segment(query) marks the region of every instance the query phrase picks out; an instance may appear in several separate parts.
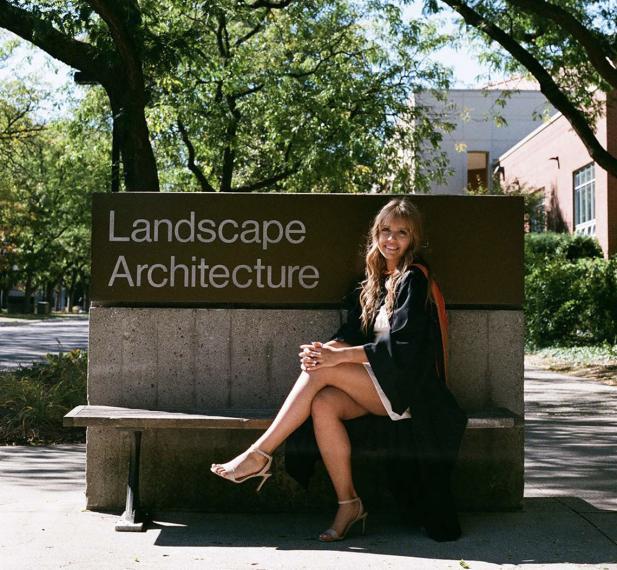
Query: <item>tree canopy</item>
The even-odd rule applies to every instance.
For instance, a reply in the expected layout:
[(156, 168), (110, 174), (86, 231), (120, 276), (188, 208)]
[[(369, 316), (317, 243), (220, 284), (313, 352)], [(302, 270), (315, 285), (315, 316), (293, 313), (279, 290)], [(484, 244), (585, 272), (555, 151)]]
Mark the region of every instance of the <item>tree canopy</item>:
[(45, 291), (48, 298), (54, 288), (65, 286), (71, 294), (78, 284), (86, 291), (89, 282), (90, 242), (90, 201), (92, 193), (108, 185), (107, 148), (109, 144), (109, 132), (87, 120), (87, 100), (74, 119), (43, 123), (36, 120), (38, 97), (35, 88), (16, 82), (5, 84), (0, 91), (0, 159), (3, 165), (0, 189), (0, 288), (6, 292), (19, 283), (24, 287), (27, 299), (36, 288)]
[[(424, 110), (410, 105), (410, 97), (415, 89), (446, 86), (446, 74), (438, 66), (425, 63), (427, 53), (445, 39), (425, 25), (402, 23), (399, 12), (376, 14), (370, 39), (362, 20), (367, 15), (351, 9), (348, 1), (292, 3), (285, 11), (222, 10), (205, 21), (186, 11), (175, 19), (175, 37), (195, 37), (184, 49), (173, 53), (177, 58), (172, 69), (165, 65), (151, 74), (159, 79), (153, 87), (153, 106), (149, 115), (151, 128), (156, 133), (158, 156), (177, 171), (181, 163), (188, 165), (202, 191), (251, 191), (269, 189), (292, 191), (367, 191), (374, 187), (408, 191), (428, 186), (427, 176), (417, 176), (398, 158), (402, 149), (412, 152), (423, 143), (433, 176), (444, 174), (445, 164), (438, 149), (439, 139), (432, 128), (438, 119), (426, 117)], [(408, 128), (413, 121), (416, 129)]]
[[(120, 155), (127, 190), (158, 190), (160, 183), (154, 155), (168, 168), (179, 170), (180, 161), (191, 170), (200, 189), (210, 191), (282, 189), (367, 190), (374, 186), (422, 187), (423, 178), (397, 162), (394, 141), (409, 154), (421, 143), (435, 176), (445, 173), (445, 163), (437, 148), (439, 139), (433, 127), (436, 119), (409, 107), (409, 96), (415, 89), (447, 86), (446, 73), (427, 61), (426, 54), (446, 39), (429, 26), (417, 22), (403, 23), (395, 6), (381, 7), (370, 1), (318, 0), (252, 1), (108, 0), (27, 2), (23, 0), (0, 0), (0, 25), (76, 69), (78, 82), (101, 84), (108, 96), (113, 122), (114, 189), (118, 188), (118, 164)], [(418, 126), (412, 134), (401, 127), (412, 122)]]
[[(436, 151), (439, 141), (431, 119), (418, 110), (410, 111), (405, 99), (417, 88), (448, 86), (443, 73), (426, 62), (427, 54), (448, 39), (416, 21), (402, 22), (398, 4), (382, 0), (103, 0), (0, 0), (0, 25), (77, 70), (77, 81), (101, 84), (109, 100), (113, 129), (113, 188), (119, 189), (120, 156), (126, 190), (158, 190), (160, 175), (167, 186), (180, 180), (189, 186), (194, 183), (183, 172), (187, 166), (199, 188), (206, 191), (292, 189), (350, 190), (369, 187), (422, 188), (423, 178), (401, 166), (397, 151), (421, 157), (416, 151), (421, 143)], [(617, 89), (617, 6), (613, 0), (421, 0), (429, 13), (449, 8), (462, 17), (466, 30), (487, 42), (486, 61), (508, 73), (524, 70), (534, 76), (549, 101), (566, 116), (598, 165), (617, 176), (617, 158), (597, 138), (593, 127), (606, 98)], [(444, 171), (444, 164), (425, 153), (437, 176)], [(416, 135), (407, 135), (401, 126), (412, 124)], [(323, 186), (336, 173), (336, 185)], [(155, 155), (164, 168), (157, 168)]]

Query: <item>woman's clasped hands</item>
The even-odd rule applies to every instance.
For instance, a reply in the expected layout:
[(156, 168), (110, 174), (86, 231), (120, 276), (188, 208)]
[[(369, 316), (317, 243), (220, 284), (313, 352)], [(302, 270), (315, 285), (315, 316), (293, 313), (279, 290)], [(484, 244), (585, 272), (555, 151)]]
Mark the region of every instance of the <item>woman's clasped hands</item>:
[(299, 353), (301, 369), (304, 371), (309, 372), (319, 368), (335, 366), (341, 363), (340, 358), (341, 349), (335, 347), (325, 343), (313, 341), (309, 344), (304, 344), (300, 346), (301, 352)]

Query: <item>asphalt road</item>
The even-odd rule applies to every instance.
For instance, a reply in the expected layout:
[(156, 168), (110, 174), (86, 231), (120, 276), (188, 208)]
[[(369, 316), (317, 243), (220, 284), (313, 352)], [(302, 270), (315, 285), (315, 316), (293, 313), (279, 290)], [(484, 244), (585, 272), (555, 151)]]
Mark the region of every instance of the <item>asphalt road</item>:
[(40, 360), (48, 353), (66, 352), (75, 348), (88, 348), (88, 315), (76, 315), (65, 318), (56, 318), (41, 320), (28, 320), (0, 319), (0, 369), (9, 369)]

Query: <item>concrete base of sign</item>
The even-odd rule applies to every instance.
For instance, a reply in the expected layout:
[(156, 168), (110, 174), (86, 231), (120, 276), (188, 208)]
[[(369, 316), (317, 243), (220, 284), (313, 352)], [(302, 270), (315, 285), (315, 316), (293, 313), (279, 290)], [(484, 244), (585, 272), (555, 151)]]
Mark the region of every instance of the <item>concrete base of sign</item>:
[[(301, 342), (328, 338), (340, 323), (341, 313), (335, 310), (178, 309), (93, 308), (91, 312), (88, 393), (88, 404), (184, 411), (212, 408), (278, 408), (298, 374), (297, 351)], [(332, 507), (336, 502), (326, 475), (315, 477), (308, 494), (286, 475), (278, 455), (275, 475), (259, 496), (254, 493), (256, 484), (233, 485), (210, 474), (210, 463), (227, 459), (246, 448), (256, 437), (255, 431), (233, 430), (157, 430), (145, 432), (142, 443), (141, 502), (151, 509), (179, 509), (216, 511), (287, 510), (314, 510)], [(523, 317), (521, 311), (450, 310), (450, 385), (461, 405), (470, 412), (501, 406), (523, 415)], [(523, 494), (523, 429), (519, 427), (511, 429), (479, 429), (466, 432), (455, 480), (455, 490), (461, 509), (514, 509), (520, 506)], [(87, 443), (87, 508), (122, 511), (125, 499), (129, 446), (128, 434), (89, 427)], [(392, 499), (388, 498), (383, 474), (361, 465), (356, 472), (357, 486), (369, 505), (392, 508)]]

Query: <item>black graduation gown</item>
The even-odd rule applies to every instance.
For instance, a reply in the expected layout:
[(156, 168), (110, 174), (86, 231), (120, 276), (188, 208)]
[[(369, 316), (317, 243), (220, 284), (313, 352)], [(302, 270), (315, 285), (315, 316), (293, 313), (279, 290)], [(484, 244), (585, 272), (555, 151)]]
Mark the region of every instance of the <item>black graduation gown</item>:
[[(390, 486), (400, 505), (405, 505), (413, 519), (421, 524), (432, 538), (439, 541), (454, 540), (461, 535), (450, 482), (467, 419), (445, 383), (442, 345), (436, 305), (427, 298), (428, 281), (421, 269), (413, 267), (398, 285), (393, 314), (390, 319), (390, 332), (373, 341), (373, 331), (364, 334), (361, 328), (359, 294), (359, 287), (349, 299), (347, 321), (332, 338), (354, 345), (363, 345), (372, 368), (394, 411), (400, 414), (409, 407), (411, 419), (397, 421), (371, 415), (346, 422), (354, 452), (373, 457), (388, 470)], [(287, 440), (285, 461), (287, 472), (306, 488), (313, 470), (314, 463), (319, 457), (310, 418)]]

